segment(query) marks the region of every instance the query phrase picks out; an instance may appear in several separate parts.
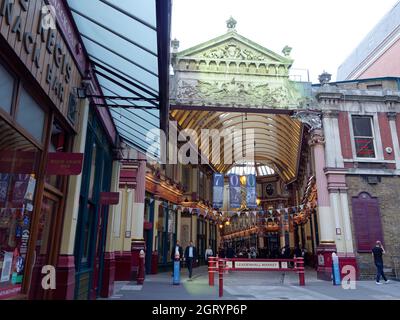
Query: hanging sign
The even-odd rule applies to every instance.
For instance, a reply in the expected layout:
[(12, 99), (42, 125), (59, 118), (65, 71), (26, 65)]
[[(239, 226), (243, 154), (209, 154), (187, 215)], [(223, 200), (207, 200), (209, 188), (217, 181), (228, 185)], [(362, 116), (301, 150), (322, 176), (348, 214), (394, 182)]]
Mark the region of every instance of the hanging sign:
[(230, 201), (230, 207), (233, 208), (240, 208), (242, 200), (241, 188), (239, 176), (235, 174), (231, 174), (230, 176), (229, 174), (229, 181)]
[(100, 203), (103, 205), (117, 205), (119, 202), (119, 192), (101, 192), (100, 195)]
[(247, 207), (250, 208), (257, 208), (257, 204), (256, 189), (256, 176), (252, 174), (250, 175), (248, 175), (246, 181), (246, 189), (247, 187), (246, 199)]
[(56, 152), (54, 153), (49, 153), (48, 156), (47, 166), (46, 173), (48, 175), (59, 175), (63, 176), (78, 175), (82, 172), (83, 158), (83, 153), (72, 153)]
[(222, 174), (214, 173), (213, 182), (213, 208), (217, 209), (222, 208), (223, 204), (224, 188), (224, 175)]

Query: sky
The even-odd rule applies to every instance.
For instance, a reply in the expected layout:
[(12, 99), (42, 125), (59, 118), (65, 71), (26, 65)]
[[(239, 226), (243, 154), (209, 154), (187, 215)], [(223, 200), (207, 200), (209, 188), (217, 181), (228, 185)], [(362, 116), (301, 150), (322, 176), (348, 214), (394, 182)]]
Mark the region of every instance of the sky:
[(173, 0), (171, 39), (177, 38), (180, 42), (179, 51), (186, 49), (221, 35), (227, 32), (226, 21), (231, 15), (237, 22), (236, 29), (238, 33), (263, 46), (279, 54), (286, 45), (293, 48), (291, 56), (295, 61), (292, 67), (294, 74), (300, 74), (305, 77), (308, 69), (311, 82), (317, 83), (319, 74), (326, 71), (332, 74), (332, 80), (335, 81), (338, 67), (350, 54), (368, 33), (399, 0), (337, 0), (333, 1), (323, 0), (207, 0)]

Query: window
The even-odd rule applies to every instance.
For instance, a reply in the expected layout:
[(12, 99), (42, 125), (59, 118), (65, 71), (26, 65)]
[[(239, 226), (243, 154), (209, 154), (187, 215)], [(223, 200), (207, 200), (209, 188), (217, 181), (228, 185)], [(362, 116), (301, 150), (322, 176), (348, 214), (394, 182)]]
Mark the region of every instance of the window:
[(34, 100), (26, 91), (22, 86), (21, 91), (19, 105), (16, 119), (19, 124), (24, 128), (36, 139), (41, 142), (43, 138), (43, 132), (45, 121), (45, 112), (41, 108)]
[(6, 112), (10, 114), (11, 112), (12, 99), (13, 95), (14, 83), (14, 78), (6, 71), (4, 67), (0, 65), (0, 109), (2, 109)]
[(356, 154), (356, 158), (375, 158), (376, 156), (375, 154), (374, 139), (372, 121), (372, 117), (358, 116), (353, 116), (352, 119), (354, 138), (354, 142)]

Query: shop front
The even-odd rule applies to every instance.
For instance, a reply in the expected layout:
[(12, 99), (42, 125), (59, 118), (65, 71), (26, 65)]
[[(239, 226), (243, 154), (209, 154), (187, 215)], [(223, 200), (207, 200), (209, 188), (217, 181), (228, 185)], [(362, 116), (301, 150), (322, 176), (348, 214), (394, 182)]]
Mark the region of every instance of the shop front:
[(104, 269), (104, 265), (105, 245), (107, 230), (109, 206), (102, 206), (100, 202), (100, 196), (102, 192), (110, 192), (113, 156), (112, 151), (112, 146), (109, 142), (106, 134), (93, 108), (90, 110), (86, 141), (83, 172), (79, 204), (78, 225), (76, 233), (75, 248), (75, 265), (76, 271), (75, 278), (75, 299), (94, 299), (99, 297), (102, 285), (102, 277)]
[(173, 261), (171, 255), (173, 247), (176, 242), (177, 238), (178, 216), (176, 206), (167, 201), (163, 201), (160, 205), (158, 211), (157, 233), (156, 240), (157, 245), (156, 249), (158, 253), (158, 266), (159, 270), (166, 270), (172, 267)]
[[(4, 2), (1, 8), (5, 8), (0, 15), (0, 257), (0, 299), (28, 297), (32, 299), (50, 299), (54, 292), (41, 290), (42, 267), (46, 265), (56, 266), (57, 264), (69, 175), (81, 173), (82, 155), (71, 154), (74, 136), (77, 132), (78, 124), (76, 89), (81, 85), (81, 76), (61, 32), (58, 28), (44, 28), (42, 22), (42, 9), (44, 1), (24, 1)], [(60, 164), (69, 162), (65, 171), (60, 170)], [(76, 173), (67, 172), (72, 162)]]

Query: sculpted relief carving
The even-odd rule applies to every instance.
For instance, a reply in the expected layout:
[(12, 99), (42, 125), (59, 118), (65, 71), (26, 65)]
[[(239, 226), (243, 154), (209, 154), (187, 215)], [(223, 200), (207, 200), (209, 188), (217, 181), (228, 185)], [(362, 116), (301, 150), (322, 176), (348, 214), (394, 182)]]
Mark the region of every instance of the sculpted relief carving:
[(268, 57), (255, 51), (251, 50), (247, 48), (244, 48), (239, 45), (235, 43), (229, 43), (229, 44), (215, 48), (206, 52), (202, 53), (202, 57), (214, 59), (236, 59), (256, 61), (264, 61), (268, 60)]
[(176, 95), (176, 102), (181, 103), (186, 103), (201, 104), (205, 103), (210, 105), (219, 104), (250, 105), (278, 107), (287, 107), (292, 104), (296, 104), (300, 102), (300, 96), (297, 97), (290, 87), (280, 86), (274, 87), (267, 83), (260, 83), (236, 81), (234, 77), (231, 81), (203, 81), (199, 80), (189, 81), (181, 80), (178, 84)]

